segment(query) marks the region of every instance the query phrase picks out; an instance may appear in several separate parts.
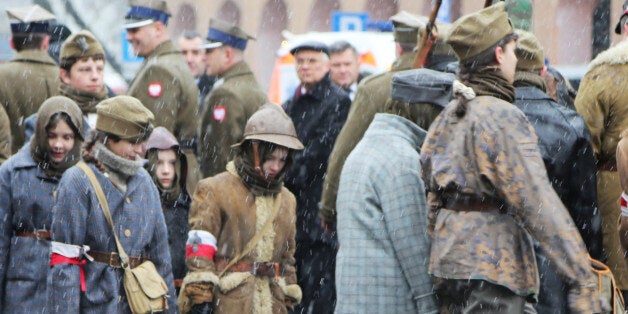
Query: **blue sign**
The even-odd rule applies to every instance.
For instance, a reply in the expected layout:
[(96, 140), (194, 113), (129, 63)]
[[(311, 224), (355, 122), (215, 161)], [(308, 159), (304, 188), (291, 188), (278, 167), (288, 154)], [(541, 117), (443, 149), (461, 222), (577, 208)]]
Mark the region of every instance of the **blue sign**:
[(441, 6), (437, 15), (437, 20), (441, 21), (442, 22), (450, 23), (451, 22), (450, 9), (450, 0), (442, 0)]
[(332, 12), (332, 31), (367, 31), (367, 24), (369, 20), (369, 14), (364, 12), (360, 13), (343, 12), (339, 11)]
[(126, 31), (125, 31), (121, 33), (122, 47), (123, 62), (128, 63), (138, 62), (142, 62), (144, 58), (140, 57), (139, 57), (134, 54), (132, 45), (126, 40)]

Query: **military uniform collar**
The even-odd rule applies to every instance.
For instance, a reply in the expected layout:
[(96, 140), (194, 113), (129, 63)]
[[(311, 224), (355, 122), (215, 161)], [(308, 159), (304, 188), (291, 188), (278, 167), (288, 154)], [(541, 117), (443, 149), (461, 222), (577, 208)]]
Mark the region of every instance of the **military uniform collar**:
[(409, 120), (397, 115), (385, 113), (377, 113), (374, 117), (373, 121), (367, 130), (365, 136), (370, 135), (382, 135), (387, 136), (395, 135), (405, 139), (419, 152), (428, 132)]
[(524, 86), (520, 87), (515, 87), (515, 101), (520, 100), (548, 100), (554, 102), (554, 100), (543, 91), (537, 87), (529, 86)]
[(248, 74), (252, 74), (252, 72), (249, 67), (245, 61), (241, 61), (237, 63), (236, 63), (223, 74), (219, 77), (226, 80), (226, 79), (237, 76)]
[(147, 59), (167, 54), (177, 53), (181, 52), (176, 48), (171, 40), (167, 40), (157, 46), (149, 55)]
[(50, 57), (46, 51), (35, 49), (27, 49), (29, 50), (24, 50), (16, 53), (14, 57), (10, 62), (29, 62), (47, 64), (56, 66), (55, 61)]
[(391, 67), (391, 71), (395, 72), (399, 71), (412, 69), (414, 61), (414, 53), (404, 53), (399, 57), (395, 60)]

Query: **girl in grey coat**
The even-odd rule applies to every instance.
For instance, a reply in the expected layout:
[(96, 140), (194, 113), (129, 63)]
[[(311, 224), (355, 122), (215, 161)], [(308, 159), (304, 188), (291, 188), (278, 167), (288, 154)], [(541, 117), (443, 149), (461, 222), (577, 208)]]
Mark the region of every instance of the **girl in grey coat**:
[(15, 155), (2, 164), (0, 170), (0, 313), (14, 313), (19, 312), (38, 313), (47, 312), (47, 288), (46, 279), (49, 268), (50, 240), (50, 230), (54, 200), (61, 175), (80, 159), (80, 149), (83, 139), (83, 122), (81, 110), (71, 99), (61, 96), (57, 96), (48, 99), (43, 103), (38, 112), (35, 134), (27, 144)]
[[(144, 144), (150, 134), (153, 115), (135, 98), (128, 96), (118, 96), (101, 102), (97, 107), (96, 131), (86, 143), (83, 158), (94, 173), (106, 196), (117, 235), (130, 259), (130, 267), (135, 267), (145, 260), (151, 260), (169, 288), (168, 306), (173, 313), (177, 309), (167, 237), (167, 232), (158, 192), (150, 176), (143, 167)], [(55, 205), (52, 226), (52, 236), (53, 244), (51, 258), (52, 269), (49, 274), (51, 313), (130, 313), (123, 283), (124, 270), (120, 267), (121, 263), (112, 230), (103, 213), (94, 189), (85, 173), (76, 166), (67, 171), (60, 183), (60, 191)]]

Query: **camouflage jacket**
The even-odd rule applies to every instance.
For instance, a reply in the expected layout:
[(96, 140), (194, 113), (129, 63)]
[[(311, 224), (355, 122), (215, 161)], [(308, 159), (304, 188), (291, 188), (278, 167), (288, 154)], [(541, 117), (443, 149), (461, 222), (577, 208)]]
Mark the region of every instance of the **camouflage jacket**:
[[(588, 260), (588, 255), (579, 233), (564, 206), (551, 186), (537, 144), (537, 138), (532, 127), (522, 112), (513, 105), (493, 97), (480, 96), (468, 101), (466, 114), (461, 119), (455, 115), (458, 99), (449, 104), (431, 126), (422, 148), (421, 164), (428, 194), (428, 204), (430, 208), (429, 228), (432, 238), (431, 256), (429, 270), (434, 276), (449, 279), (480, 279), (504, 286), (520, 296), (535, 298), (539, 289), (539, 281), (532, 239), (538, 241), (558, 271), (574, 290), (573, 307), (589, 309), (591, 301), (583, 301), (592, 288), (593, 280)], [(445, 194), (452, 193), (471, 195), (477, 200), (491, 198), (498, 201), (487, 205), (482, 211), (472, 210), (448, 209), (442, 204), (449, 204)], [(499, 203), (505, 204), (500, 210)]]

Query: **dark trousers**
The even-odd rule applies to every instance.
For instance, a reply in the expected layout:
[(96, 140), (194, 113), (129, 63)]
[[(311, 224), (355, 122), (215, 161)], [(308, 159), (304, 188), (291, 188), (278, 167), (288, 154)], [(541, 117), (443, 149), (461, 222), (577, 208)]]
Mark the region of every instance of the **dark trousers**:
[(505, 287), (497, 285), (481, 280), (452, 280), (438, 279), (436, 285), (436, 292), (438, 297), (442, 303), (441, 313), (461, 313), (465, 314), (470, 313), (508, 313), (517, 314), (524, 313), (526, 302), (525, 298), (517, 295)]
[(318, 314), (333, 313), (336, 301), (335, 280), (335, 265), (337, 246), (319, 241), (313, 242), (303, 242), (298, 242), (295, 254), (297, 277), (298, 283), (302, 291), (302, 300), (300, 304), (295, 307), (294, 313), (305, 314), (314, 313)]

